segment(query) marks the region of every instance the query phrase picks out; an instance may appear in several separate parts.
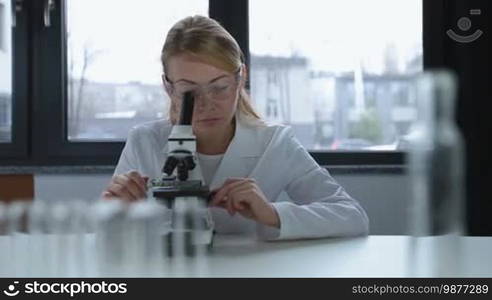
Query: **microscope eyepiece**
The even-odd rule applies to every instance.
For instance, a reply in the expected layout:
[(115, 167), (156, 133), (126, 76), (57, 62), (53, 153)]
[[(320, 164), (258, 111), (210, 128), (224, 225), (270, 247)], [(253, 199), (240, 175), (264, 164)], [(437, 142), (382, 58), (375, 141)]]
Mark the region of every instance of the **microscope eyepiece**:
[(194, 93), (191, 91), (187, 91), (184, 95), (182, 102), (180, 118), (179, 125), (191, 125), (192, 123), (193, 112), (194, 106)]

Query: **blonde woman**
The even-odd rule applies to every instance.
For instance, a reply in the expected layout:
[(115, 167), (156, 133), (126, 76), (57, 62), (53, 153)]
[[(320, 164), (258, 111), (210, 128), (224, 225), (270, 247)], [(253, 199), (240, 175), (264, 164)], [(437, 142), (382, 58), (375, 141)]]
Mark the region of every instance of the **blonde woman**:
[[(146, 198), (146, 179), (160, 177), (167, 153), (166, 144), (173, 124), (177, 123), (183, 93), (194, 90), (195, 98), (192, 127), (197, 139), (197, 156), (205, 181), (216, 193), (212, 200), (210, 209), (217, 233), (256, 233), (259, 238), (266, 240), (364, 235), (368, 233), (368, 218), (362, 207), (332, 178), (327, 170), (319, 166), (296, 139), (289, 127), (265, 124), (254, 110), (245, 89), (247, 74), (243, 54), (234, 38), (217, 21), (201, 16), (193, 16), (181, 20), (170, 29), (163, 47), (161, 57), (163, 72), (162, 78), (165, 89), (171, 100), (168, 120), (161, 120), (140, 125), (131, 130), (113, 177), (103, 196), (109, 198), (115, 197), (131, 201)], [(292, 201), (275, 201), (284, 190)]]

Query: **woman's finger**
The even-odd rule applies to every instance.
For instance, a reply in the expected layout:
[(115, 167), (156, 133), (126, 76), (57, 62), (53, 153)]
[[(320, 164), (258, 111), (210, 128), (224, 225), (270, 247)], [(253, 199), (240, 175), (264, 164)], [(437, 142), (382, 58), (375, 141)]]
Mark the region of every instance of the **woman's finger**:
[(252, 187), (248, 185), (243, 185), (245, 186), (240, 186), (230, 191), (228, 195), (229, 195), (230, 200), (232, 203), (232, 207), (236, 210), (244, 209), (244, 202), (249, 202), (250, 200), (254, 195), (252, 192)]
[(117, 196), (112, 193), (113, 192), (108, 191), (104, 191), (101, 196), (101, 198), (103, 198), (107, 200), (113, 198), (114, 198)]
[(148, 183), (150, 178), (147, 176), (143, 176), (142, 178), (143, 178), (146, 191), (148, 188)]
[(246, 203), (248, 206), (251, 201), (253, 194), (250, 192), (252, 191), (251, 187), (247, 185), (242, 185), (244, 186), (240, 186), (233, 190), (229, 192), (229, 194), (225, 197), (228, 197), (228, 210), (230, 210), (231, 211), (233, 215), (238, 211), (242, 210), (246, 208)]
[(221, 199), (225, 196), (229, 194), (230, 190), (238, 186), (251, 183), (247, 180), (238, 180), (236, 181), (232, 181), (227, 184), (225, 184), (219, 189), (214, 197), (214, 201), (216, 199)]
[(210, 202), (210, 206), (217, 206), (222, 207), (226, 204), (225, 203), (224, 197), (220, 198), (216, 198), (214, 193), (214, 195), (211, 196), (212, 201)]
[(108, 187), (108, 191), (115, 195), (119, 198), (121, 198), (128, 201), (135, 201), (137, 198), (132, 195), (125, 186), (122, 185), (117, 183), (113, 183)]
[(251, 201), (251, 195), (252, 197), (251, 191), (243, 191), (236, 193), (234, 198), (230, 201), (235, 209), (235, 211), (239, 212), (241, 215), (245, 217), (254, 219), (254, 212), (252, 208)]
[(147, 189), (146, 183), (144, 177), (140, 175), (141, 174), (136, 171), (131, 171), (127, 173), (127, 176), (130, 178), (145, 192)]
[(233, 199), (229, 198), (231, 197), (225, 196), (225, 203), (226, 209), (231, 216), (233, 216), (236, 212), (234, 208), (231, 200)]
[(226, 195), (233, 184), (239, 184), (243, 181), (230, 181), (226, 180), (226, 181), (220, 188), (216, 190), (216, 193), (214, 197), (216, 199), (221, 199)]
[(243, 181), (248, 178), (234, 177), (230, 177), (226, 179), (223, 185), (225, 185), (235, 182), (239, 181)]
[(135, 171), (134, 172), (130, 172), (128, 173), (128, 177), (132, 179), (137, 185), (141, 193), (142, 198), (144, 198), (146, 197), (148, 188), (147, 187), (147, 183), (148, 177), (140, 175), (141, 174)]
[(113, 182), (124, 186), (133, 196), (133, 197), (137, 199), (146, 197), (143, 195), (146, 195), (145, 194), (141, 187), (131, 178), (125, 175), (123, 175), (116, 177)]

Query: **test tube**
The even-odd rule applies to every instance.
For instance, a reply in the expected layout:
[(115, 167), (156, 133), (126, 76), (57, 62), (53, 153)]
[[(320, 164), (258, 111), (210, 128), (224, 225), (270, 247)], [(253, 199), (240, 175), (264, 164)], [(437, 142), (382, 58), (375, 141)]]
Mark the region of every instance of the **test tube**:
[(148, 201), (140, 201), (129, 206), (128, 212), (125, 224), (125, 232), (126, 234), (124, 252), (125, 252), (125, 263), (128, 267), (127, 272), (130, 276), (157, 276), (161, 274), (162, 270), (163, 246), (161, 236), (161, 226), (167, 210), (164, 206)]
[(70, 218), (70, 213), (68, 205), (63, 201), (58, 201), (51, 206), (51, 217), (48, 224), (49, 228), (55, 242), (53, 245), (54, 263), (55, 276), (62, 277), (66, 277), (68, 274), (67, 269), (70, 246), (70, 234), (69, 230)]
[(213, 223), (207, 207), (204, 200), (199, 198), (191, 198), (189, 202), (190, 208), (192, 215), (192, 236), (194, 253), (191, 258), (191, 273), (193, 276), (200, 277), (207, 276), (208, 272), (207, 249), (212, 246), (210, 243), (213, 237)]
[(46, 239), (47, 229), (47, 222), (49, 218), (48, 213), (49, 208), (47, 204), (42, 201), (35, 199), (28, 209), (28, 217), (27, 228), (29, 236), (29, 255), (30, 275), (34, 277), (43, 277), (47, 276), (46, 271), (49, 267), (46, 258), (49, 254), (50, 249)]
[[(8, 240), (9, 239), (8, 235), (7, 226), (7, 209), (6, 205), (1, 202), (0, 203), (0, 239), (4, 240)], [(3, 266), (8, 266), (9, 260), (10, 250), (8, 245), (6, 245), (6, 248), (2, 250), (4, 251), (5, 255), (0, 255), (0, 264)], [(9, 272), (8, 274), (9, 268), (1, 268), (0, 271), (0, 277), (9, 277)]]
[(21, 233), (25, 221), (27, 206), (26, 202), (22, 201), (12, 201), (7, 207), (7, 230), (9, 237), (9, 248), (10, 256), (9, 254), (11, 269), (11, 273), (13, 277), (24, 277), (28, 275), (27, 254), (27, 236)]
[(187, 273), (186, 257), (187, 246), (189, 246), (190, 240), (190, 232), (186, 225), (188, 221), (188, 217), (187, 213), (188, 209), (188, 197), (178, 197), (175, 198), (172, 210), (172, 227), (169, 233), (170, 253), (170, 271), (173, 276), (181, 277), (185, 277)]
[(68, 214), (67, 233), (67, 277), (83, 277), (88, 275), (89, 262), (86, 256), (84, 243), (87, 230), (87, 208), (88, 206), (84, 200), (71, 200), (66, 202)]
[(96, 202), (93, 206), (93, 212), (95, 217), (96, 227), (96, 246), (98, 266), (98, 273), (104, 276), (121, 276), (123, 273), (123, 251), (125, 235), (124, 230), (125, 207), (119, 200), (102, 200)]

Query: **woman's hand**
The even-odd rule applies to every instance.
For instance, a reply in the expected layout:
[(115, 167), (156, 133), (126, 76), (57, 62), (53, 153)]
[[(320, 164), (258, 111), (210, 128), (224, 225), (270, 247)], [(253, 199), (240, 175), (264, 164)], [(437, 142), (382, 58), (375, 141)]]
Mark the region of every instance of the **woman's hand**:
[(228, 178), (223, 185), (223, 186), (211, 192), (216, 193), (212, 198), (211, 205), (221, 207), (227, 210), (231, 216), (238, 212), (243, 216), (254, 220), (262, 224), (279, 228), (280, 226), (280, 219), (275, 209), (268, 201), (254, 179), (248, 178)]
[(148, 176), (143, 176), (136, 171), (131, 171), (124, 174), (113, 176), (112, 180), (106, 189), (102, 194), (102, 198), (108, 199), (115, 198), (119, 198), (128, 201), (134, 201), (146, 198)]

